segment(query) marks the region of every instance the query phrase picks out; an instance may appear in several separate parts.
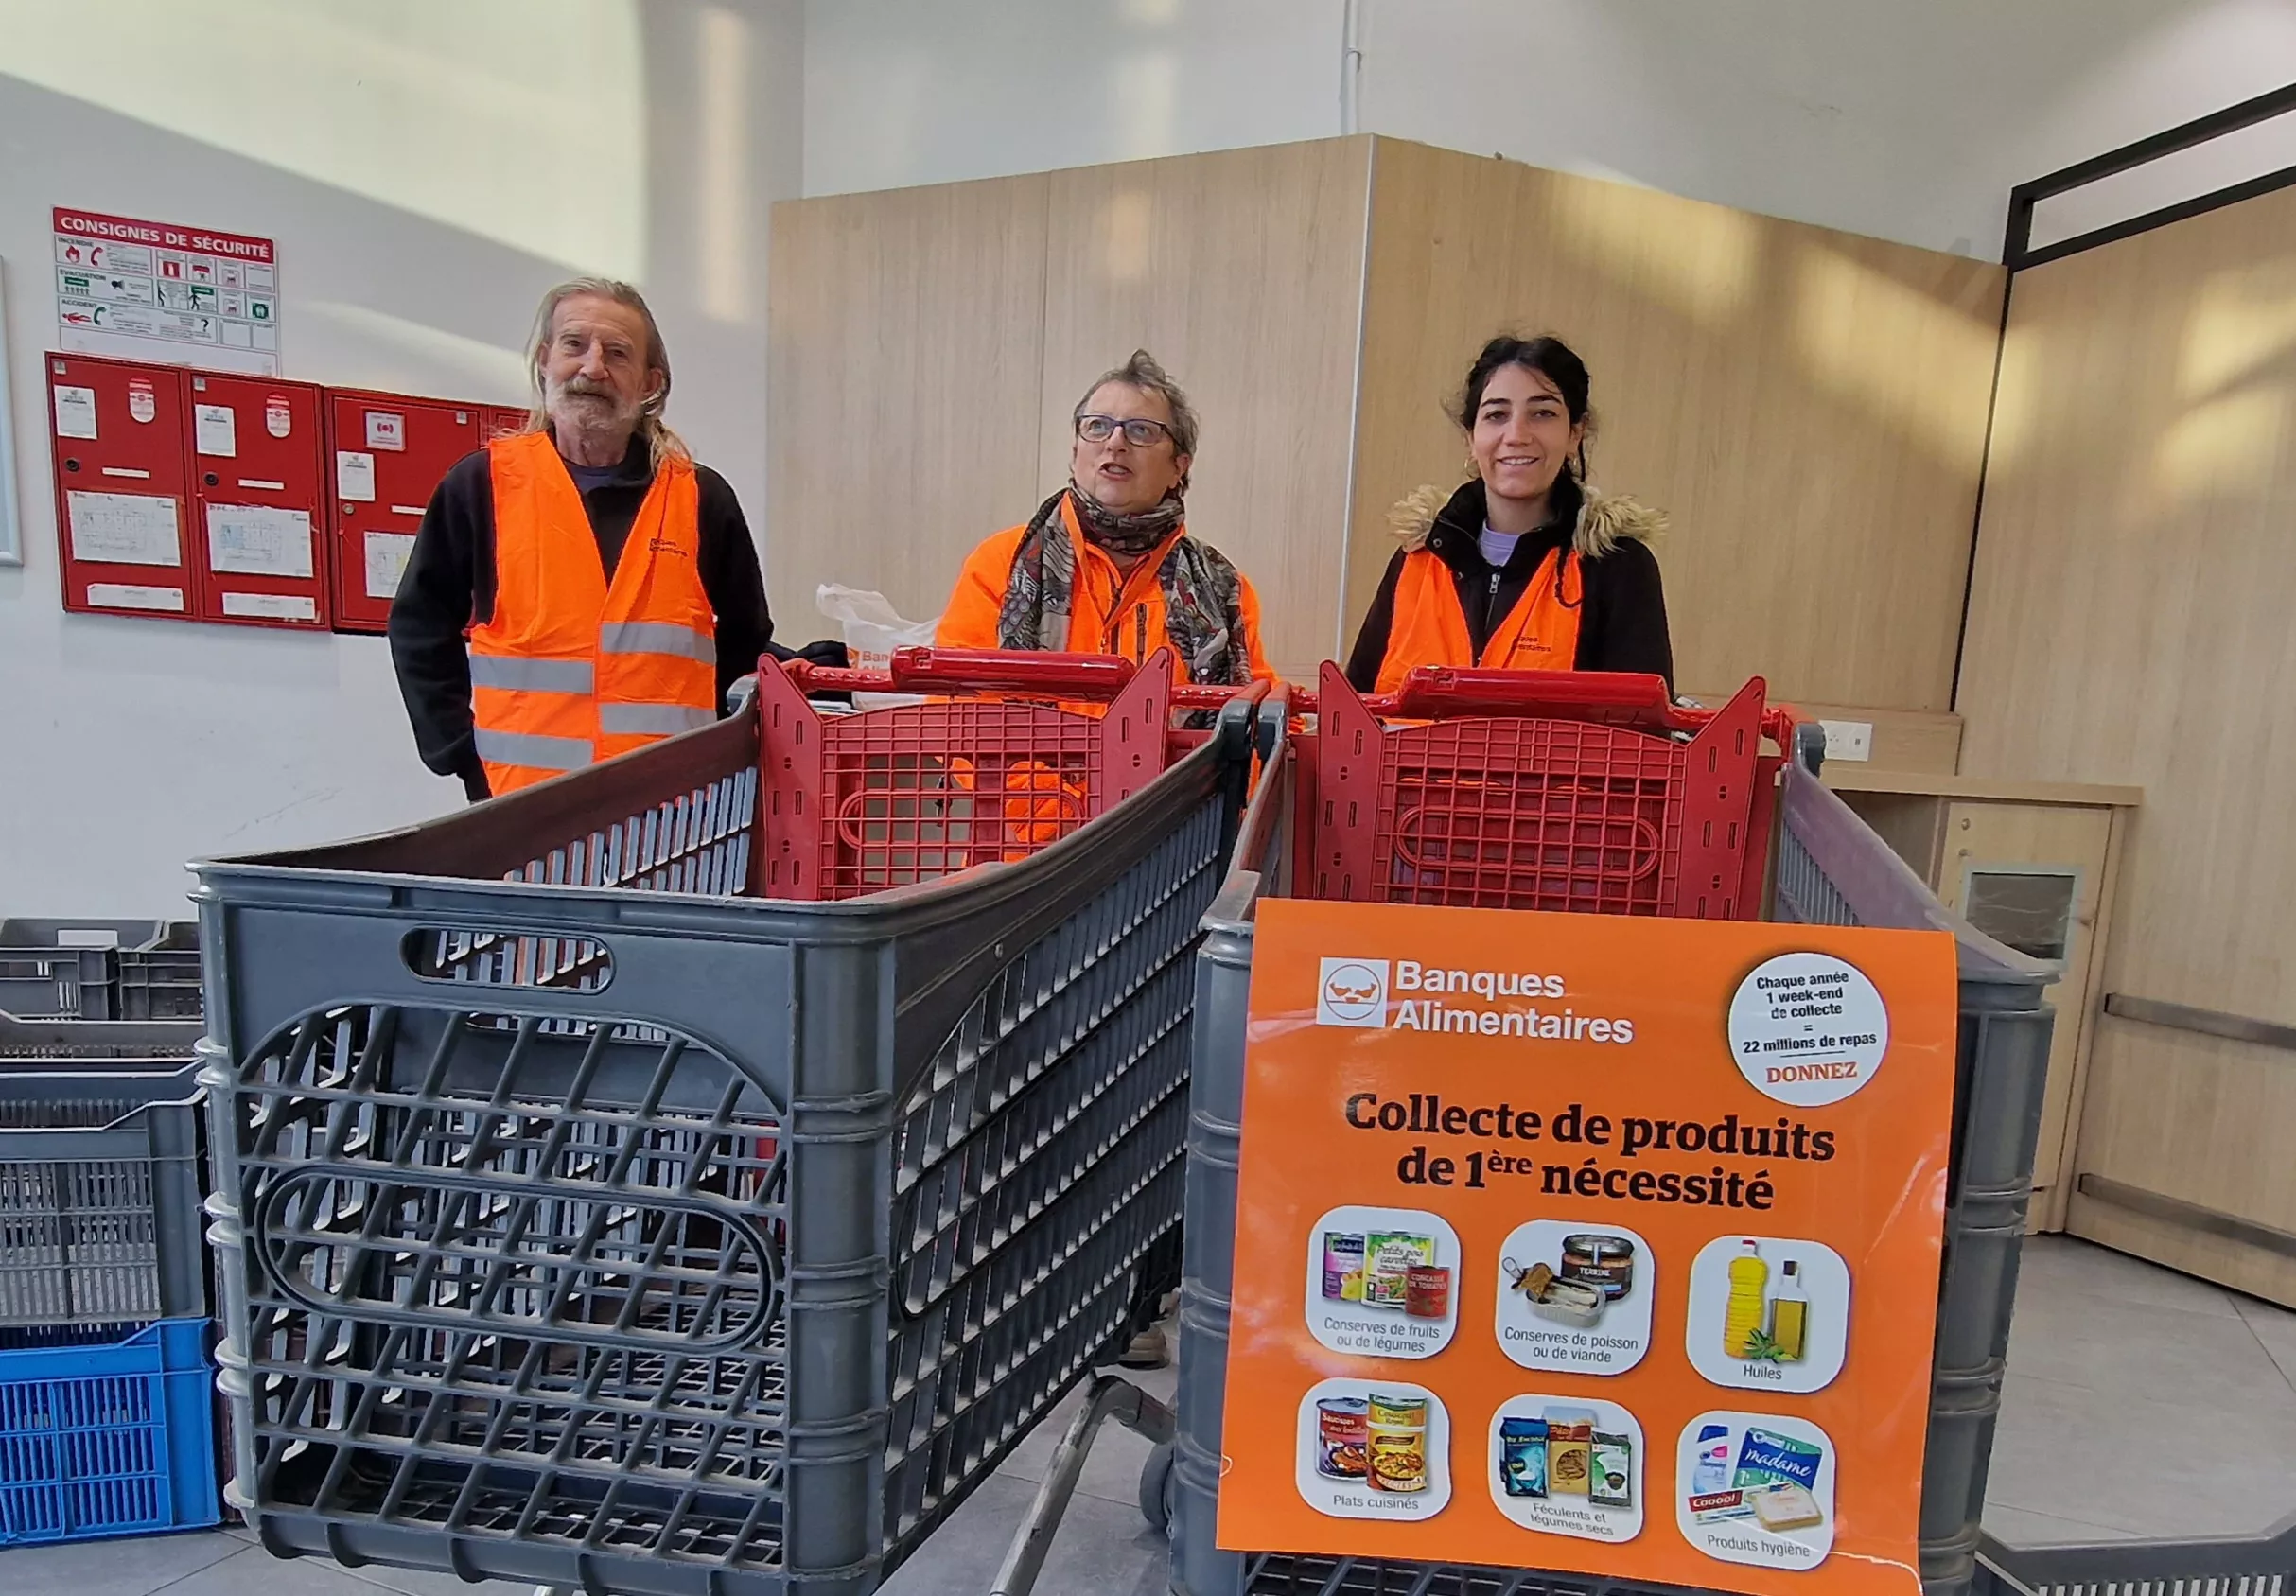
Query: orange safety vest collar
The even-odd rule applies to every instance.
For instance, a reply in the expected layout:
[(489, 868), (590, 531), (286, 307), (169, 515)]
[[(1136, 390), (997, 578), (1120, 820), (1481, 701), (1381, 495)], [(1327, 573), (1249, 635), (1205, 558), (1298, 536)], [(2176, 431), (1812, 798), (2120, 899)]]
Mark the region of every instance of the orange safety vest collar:
[(491, 619), (469, 632), (475, 739), (496, 797), (711, 722), (716, 714), (715, 621), (699, 575), (698, 492), (692, 462), (675, 456), (662, 462), (633, 522), (609, 586), (583, 500), (550, 436), (536, 431), (496, 440), (488, 446), (495, 526), (496, 596)]
[(1407, 553), (1397, 579), (1388, 645), (1376, 679), (1376, 692), (1393, 693), (1411, 669), (1423, 665), (1525, 670), (1573, 670), (1584, 590), (1578, 555), (1551, 550), (1511, 611), (1490, 634), (1480, 656), (1476, 656), (1451, 567), (1425, 547)]

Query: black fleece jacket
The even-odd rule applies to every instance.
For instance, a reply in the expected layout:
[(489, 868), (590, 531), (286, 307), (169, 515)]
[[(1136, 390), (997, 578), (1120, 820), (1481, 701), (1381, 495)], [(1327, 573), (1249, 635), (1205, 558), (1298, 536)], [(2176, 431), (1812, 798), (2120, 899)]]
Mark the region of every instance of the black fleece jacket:
[[(1600, 557), (1581, 559), (1582, 610), (1573, 667), (1578, 670), (1657, 674), (1674, 685), (1674, 664), (1659, 567), (1651, 550), (1639, 539), (1626, 538)], [(1462, 486), (1434, 517), (1425, 546), (1451, 569), (1473, 646), (1479, 655), (1491, 634), (1519, 601), (1550, 552), (1570, 544), (1576, 524), (1576, 495), (1566, 518), (1521, 536), (1504, 566), (1493, 567), (1481, 555), (1479, 536), (1485, 520), (1484, 485), (1478, 478)], [(1390, 643), (1399, 575), (1408, 551), (1399, 549), (1390, 560), (1350, 656), (1345, 674), (1358, 692), (1372, 693)]]
[[(451, 466), (430, 498), (390, 614), (387, 629), (394, 663), (422, 762), (437, 774), (460, 777), (472, 799), (487, 797), (486, 777), (475, 748), (466, 628), (491, 620), (496, 594), (495, 523), (489, 454), (481, 448)], [(762, 653), (788, 657), (791, 651), (770, 648), (773, 629), (757, 552), (733, 489), (715, 471), (697, 464), (698, 573), (714, 613), (719, 702), (732, 683), (752, 673)], [(652, 482), (653, 471), (645, 440), (635, 438), (613, 478), (581, 495), (609, 583), (631, 526)]]

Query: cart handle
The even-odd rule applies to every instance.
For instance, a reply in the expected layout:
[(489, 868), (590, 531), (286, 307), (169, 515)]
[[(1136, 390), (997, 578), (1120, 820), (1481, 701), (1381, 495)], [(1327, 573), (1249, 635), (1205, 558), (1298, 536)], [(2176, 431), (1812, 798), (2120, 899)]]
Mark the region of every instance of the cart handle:
[(1522, 672), (1423, 665), (1409, 672), (1393, 698), (1392, 714), (1402, 718), (1429, 719), (1499, 715), (1607, 721), (1674, 730), (1694, 728), (1681, 719), (1662, 676), (1643, 674), (1539, 671)]
[[(1714, 710), (1675, 707), (1663, 678), (1654, 674), (1579, 672), (1523, 672), (1423, 666), (1411, 670), (1394, 693), (1363, 696), (1365, 709), (1386, 719), (1446, 719), (1496, 716), (1569, 719), (1651, 730), (1696, 733), (1713, 718)], [(895, 649), (885, 671), (826, 666), (797, 659), (780, 666), (801, 693), (1004, 693), (1090, 701), (1113, 701), (1139, 668), (1121, 655), (967, 649), (930, 645)], [(1171, 708), (1176, 710), (1216, 710), (1252, 687), (1183, 683), (1172, 688)], [(1762, 715), (1762, 732), (1783, 746), (1791, 746), (1796, 713), (1774, 704)], [(1310, 715), (1318, 710), (1318, 693), (1303, 686), (1287, 686), (1290, 713)]]
[[(893, 651), (887, 671), (821, 666), (798, 659), (780, 667), (801, 692), (1010, 693), (1068, 699), (1113, 700), (1139, 667), (1120, 656), (953, 648), (937, 646), (909, 646)], [(1234, 693), (1222, 688), (1216, 697), (1189, 707), (1218, 709)]]

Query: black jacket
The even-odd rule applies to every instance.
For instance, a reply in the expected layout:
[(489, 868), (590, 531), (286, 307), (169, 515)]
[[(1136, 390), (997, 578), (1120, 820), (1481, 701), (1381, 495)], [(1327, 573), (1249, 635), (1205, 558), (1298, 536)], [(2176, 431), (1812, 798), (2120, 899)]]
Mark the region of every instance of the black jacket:
[[(447, 472), (429, 502), (389, 617), (387, 631), (394, 666), (421, 760), (433, 772), (460, 777), (472, 799), (487, 797), (486, 778), (475, 748), (466, 628), (491, 620), (496, 593), (495, 529), (489, 456), (483, 448), (464, 457)], [(756, 549), (733, 491), (717, 472), (697, 465), (698, 573), (714, 614), (720, 705), (732, 683), (752, 673), (762, 653), (789, 653), (769, 647), (773, 630)], [(581, 495), (609, 583), (631, 526), (653, 480), (646, 441), (635, 437), (614, 478)]]
[(1576, 670), (1657, 674), (1674, 686), (1674, 665), (1659, 568), (1645, 540), (1664, 526), (1663, 517), (1634, 500), (1588, 491), (1568, 526), (1554, 523), (1520, 537), (1504, 566), (1494, 567), (1482, 558), (1479, 539), (1485, 515), (1484, 486), (1479, 478), (1459, 488), (1430, 517), (1426, 510), (1430, 489), (1404, 501), (1394, 517), (1406, 543), (1391, 559), (1351, 653), (1345, 675), (1358, 692), (1373, 692), (1393, 633), (1397, 583), (1407, 554), (1423, 546), (1449, 566), (1476, 653), (1522, 596), (1549, 553), (1568, 544), (1581, 554), (1582, 609), (1574, 664)]

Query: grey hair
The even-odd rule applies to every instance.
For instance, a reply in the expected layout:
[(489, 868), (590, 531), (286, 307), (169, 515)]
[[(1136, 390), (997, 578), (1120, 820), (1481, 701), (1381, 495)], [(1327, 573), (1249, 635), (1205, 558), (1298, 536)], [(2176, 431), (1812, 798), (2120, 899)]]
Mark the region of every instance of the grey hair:
[(1072, 415), (1072, 427), (1084, 413), (1097, 389), (1111, 383), (1122, 383), (1163, 397), (1172, 416), (1169, 427), (1178, 454), (1192, 457), (1196, 451), (1200, 426), (1198, 414), (1179, 385), (1148, 351), (1137, 348), (1124, 364), (1106, 372), (1093, 380), (1078, 402)]
[(692, 458), (687, 445), (662, 419), (672, 386), (669, 356), (656, 319), (640, 290), (628, 282), (587, 275), (560, 283), (547, 291), (540, 302), (530, 341), (530, 376), (534, 392), (525, 431), (544, 431), (548, 425), (544, 363), (555, 311), (567, 299), (585, 296), (607, 299), (638, 312), (646, 330), (645, 366), (663, 375), (660, 388), (641, 402), (639, 429), (647, 439), (651, 464), (657, 469), (667, 458)]

